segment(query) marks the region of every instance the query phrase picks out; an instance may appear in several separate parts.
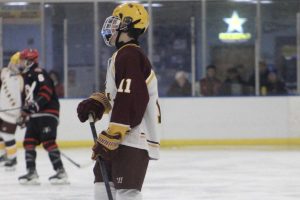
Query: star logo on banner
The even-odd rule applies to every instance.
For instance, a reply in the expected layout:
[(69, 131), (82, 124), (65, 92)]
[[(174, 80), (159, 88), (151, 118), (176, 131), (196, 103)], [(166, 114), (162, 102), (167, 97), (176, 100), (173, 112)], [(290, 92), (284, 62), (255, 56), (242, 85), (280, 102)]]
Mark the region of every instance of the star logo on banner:
[(243, 33), (243, 29), (242, 25), (248, 20), (245, 18), (240, 18), (237, 12), (235, 11), (234, 11), (231, 17), (232, 18), (225, 18), (223, 19), (228, 25), (227, 33), (236, 31), (240, 33)]

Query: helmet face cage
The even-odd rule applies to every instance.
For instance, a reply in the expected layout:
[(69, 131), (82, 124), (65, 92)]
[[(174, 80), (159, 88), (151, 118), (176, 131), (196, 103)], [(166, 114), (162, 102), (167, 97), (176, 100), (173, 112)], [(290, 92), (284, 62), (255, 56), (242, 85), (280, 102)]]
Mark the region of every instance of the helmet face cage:
[(101, 32), (102, 38), (103, 36), (104, 42), (109, 46), (113, 46), (110, 43), (112, 37), (118, 30), (120, 26), (121, 22), (120, 18), (113, 16), (107, 17), (103, 25)]

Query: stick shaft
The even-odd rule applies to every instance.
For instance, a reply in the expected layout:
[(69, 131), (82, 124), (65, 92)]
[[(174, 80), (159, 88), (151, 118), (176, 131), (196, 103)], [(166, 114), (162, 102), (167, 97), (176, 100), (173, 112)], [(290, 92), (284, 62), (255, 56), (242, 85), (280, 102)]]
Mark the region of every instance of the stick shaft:
[[(100, 170), (102, 175), (108, 197), (109, 200), (113, 200), (112, 193), (110, 188), (108, 176), (105, 164), (101, 159), (99, 155), (97, 158), (97, 162), (98, 161), (100, 166)], [(91, 114), (89, 117), (89, 122), (90, 126), (93, 136), (94, 141), (96, 142), (97, 138), (97, 134), (94, 122), (93, 116)]]
[(16, 108), (4, 109), (0, 110), (0, 112), (8, 112), (9, 111), (21, 109), (21, 107), (14, 107)]
[(62, 152), (60, 152), (63, 157), (64, 157), (69, 161), (76, 166), (76, 167), (81, 168), (81, 165), (76, 162), (68, 156)]

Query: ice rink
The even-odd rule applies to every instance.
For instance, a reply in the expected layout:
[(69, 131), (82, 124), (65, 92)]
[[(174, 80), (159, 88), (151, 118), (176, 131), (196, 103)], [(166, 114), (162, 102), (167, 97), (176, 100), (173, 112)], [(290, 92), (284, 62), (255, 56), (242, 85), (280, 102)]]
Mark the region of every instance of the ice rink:
[[(145, 200), (300, 200), (300, 150), (280, 150), (256, 148), (257, 149), (200, 149), (194, 150), (164, 149), (161, 153), (161, 160), (151, 162), (145, 182), (143, 191)], [(5, 172), (4, 168), (0, 168), (0, 200), (93, 200), (93, 183), (92, 164), (89, 159), (90, 155), (90, 149), (62, 149), (63, 152), (81, 164), (91, 164), (87, 167), (82, 169), (77, 168), (63, 157), (63, 161), (69, 176), (70, 185), (60, 186), (54, 186), (49, 184), (48, 179), (54, 172), (51, 167), (47, 154), (44, 150), (38, 148), (37, 161), (37, 168), (40, 179), (41, 185), (37, 186), (23, 186), (18, 184), (17, 177), (25, 173), (24, 153), (23, 149), (18, 151), (18, 166), (16, 172)]]

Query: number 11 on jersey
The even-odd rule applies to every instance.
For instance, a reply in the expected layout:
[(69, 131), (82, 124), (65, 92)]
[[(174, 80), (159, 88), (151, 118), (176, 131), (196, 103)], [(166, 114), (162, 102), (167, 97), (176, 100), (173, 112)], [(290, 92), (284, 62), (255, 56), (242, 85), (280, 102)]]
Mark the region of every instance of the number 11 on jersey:
[[(122, 92), (126, 93), (130, 93), (131, 92), (130, 88), (131, 84), (131, 79), (122, 79), (121, 81), (118, 89), (117, 92), (124, 93)], [(124, 87), (124, 82), (126, 81), (125, 85), (125, 89), (123, 89)]]

